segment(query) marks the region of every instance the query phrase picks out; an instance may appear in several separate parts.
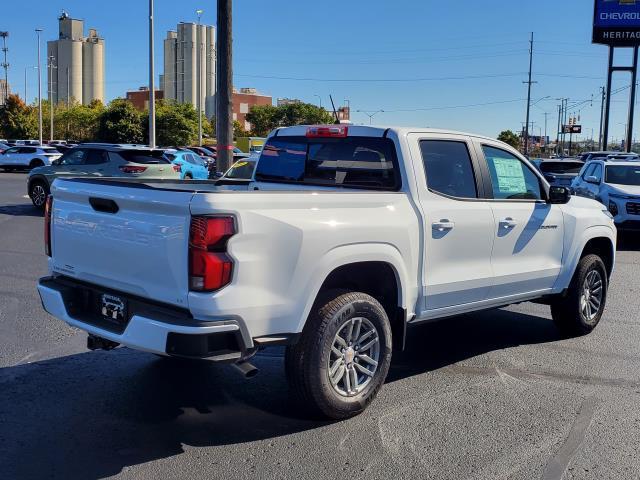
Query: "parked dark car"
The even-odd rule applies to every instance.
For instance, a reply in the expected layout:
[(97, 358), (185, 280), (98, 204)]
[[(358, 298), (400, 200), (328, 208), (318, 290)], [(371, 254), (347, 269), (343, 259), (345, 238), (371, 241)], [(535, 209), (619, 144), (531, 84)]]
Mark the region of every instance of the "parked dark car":
[(557, 186), (570, 186), (574, 178), (578, 176), (581, 170), (584, 165), (584, 161), (574, 159), (559, 160), (535, 160), (533, 163), (543, 175), (550, 185)]

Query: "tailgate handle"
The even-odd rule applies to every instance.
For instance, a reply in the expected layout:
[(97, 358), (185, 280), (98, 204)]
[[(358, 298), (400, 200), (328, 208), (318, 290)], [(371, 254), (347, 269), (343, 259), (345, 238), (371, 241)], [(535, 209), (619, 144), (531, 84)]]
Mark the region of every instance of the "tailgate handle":
[(95, 197), (90, 197), (89, 202), (93, 209), (97, 211), (114, 214), (119, 211), (119, 207), (114, 200)]

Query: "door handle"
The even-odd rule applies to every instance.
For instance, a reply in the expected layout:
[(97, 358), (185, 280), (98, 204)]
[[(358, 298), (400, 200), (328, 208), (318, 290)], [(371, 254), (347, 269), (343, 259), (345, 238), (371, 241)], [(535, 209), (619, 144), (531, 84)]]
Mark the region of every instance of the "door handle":
[(432, 225), (432, 229), (436, 230), (440, 232), (448, 231), (453, 229), (455, 225), (455, 223), (448, 220), (448, 219), (444, 219), (437, 222), (433, 222)]
[(500, 226), (504, 228), (505, 229), (511, 229), (516, 227), (518, 223), (514, 221), (512, 217), (508, 217), (500, 221)]

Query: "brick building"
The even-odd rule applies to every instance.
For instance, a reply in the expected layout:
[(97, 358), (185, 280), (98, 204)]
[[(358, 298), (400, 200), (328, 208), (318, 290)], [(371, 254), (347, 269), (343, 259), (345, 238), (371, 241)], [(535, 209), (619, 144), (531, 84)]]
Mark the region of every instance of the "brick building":
[[(149, 91), (148, 87), (140, 87), (138, 90), (126, 92), (126, 98), (137, 110), (142, 111), (148, 109), (149, 101)], [(159, 100), (164, 98), (164, 92), (161, 90), (155, 90), (155, 99)]]
[(251, 124), (246, 121), (246, 116), (252, 106), (272, 105), (272, 97), (258, 93), (257, 89), (253, 88), (242, 88), (238, 90), (234, 88), (233, 95), (233, 120), (240, 122), (241, 126), (247, 131), (251, 130)]

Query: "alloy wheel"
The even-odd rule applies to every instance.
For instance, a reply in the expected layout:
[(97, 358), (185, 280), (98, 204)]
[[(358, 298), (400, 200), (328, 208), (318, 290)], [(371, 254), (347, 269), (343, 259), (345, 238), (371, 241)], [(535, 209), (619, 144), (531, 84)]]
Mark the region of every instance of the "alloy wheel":
[(599, 312), (601, 307), (604, 293), (602, 276), (598, 270), (591, 270), (586, 276), (583, 285), (582, 292), (580, 298), (580, 313), (586, 321), (590, 323), (595, 319)]
[(328, 361), (327, 370), (330, 383), (336, 392), (343, 396), (352, 397), (363, 391), (369, 384), (377, 372), (380, 353), (380, 338), (377, 330), (371, 321), (363, 317), (357, 317), (348, 320), (340, 327), (334, 338), (331, 348), (331, 353)]

